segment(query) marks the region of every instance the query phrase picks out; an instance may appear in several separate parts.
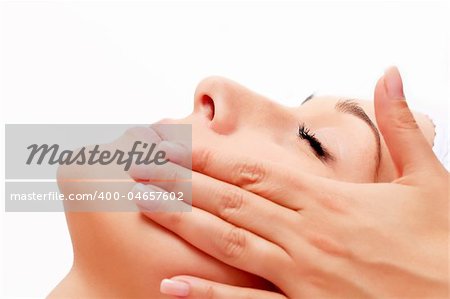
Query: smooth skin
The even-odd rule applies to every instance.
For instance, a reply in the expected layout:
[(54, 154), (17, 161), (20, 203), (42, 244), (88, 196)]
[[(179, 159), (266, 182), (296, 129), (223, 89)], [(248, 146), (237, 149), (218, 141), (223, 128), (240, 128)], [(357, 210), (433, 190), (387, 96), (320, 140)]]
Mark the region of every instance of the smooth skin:
[[(208, 77), (199, 83), (195, 92), (193, 113), (179, 120), (164, 120), (159, 123), (185, 124), (192, 127), (192, 143), (194, 150), (194, 167), (198, 169), (198, 162), (208, 158), (208, 151), (233, 157), (228, 162), (246, 161), (248, 156), (271, 165), (271, 169), (291, 174), (293, 181), (277, 185), (265, 186), (273, 188), (266, 198), (273, 201), (281, 194), (285, 194), (286, 185), (296, 186), (298, 175), (303, 173), (341, 181), (356, 183), (389, 182), (398, 177), (384, 140), (381, 140), (381, 159), (377, 168), (376, 140), (370, 128), (355, 116), (337, 111), (334, 106), (344, 99), (328, 96), (318, 96), (298, 107), (285, 107), (233, 81), (219, 77)], [(48, 298), (170, 298), (160, 292), (160, 282), (165, 278), (183, 274), (230, 285), (257, 289), (274, 290), (273, 284), (258, 276), (231, 266), (193, 246), (176, 234), (141, 214), (133, 202), (127, 200), (119, 212), (108, 212), (109, 206), (96, 207), (96, 203), (66, 202), (66, 217), (73, 245), (74, 261), (69, 273), (50, 294)], [(117, 192), (126, 195), (135, 186), (135, 180), (119, 165), (114, 163), (107, 165), (65, 165), (58, 169), (58, 186), (65, 195), (74, 193)], [(257, 201), (266, 199), (244, 189), (192, 170), (192, 197), (197, 204), (214, 198), (225, 204), (244, 193)], [(167, 132), (155, 132), (152, 127), (131, 129), (110, 144), (101, 145), (100, 150), (107, 149), (128, 151), (136, 138), (142, 141), (157, 143), (168, 150), (166, 141), (183, 142), (183, 137), (191, 140), (191, 136), (175, 136)], [(316, 156), (308, 143), (297, 136), (299, 123), (304, 123), (337, 159), (332, 161), (323, 161)], [(416, 113), (415, 117), (429, 144), (433, 142), (434, 131), (431, 123), (424, 114)], [(283, 202), (294, 210), (301, 207), (301, 202), (309, 198), (284, 196), (271, 212), (275, 216)], [(356, 101), (374, 122), (373, 101)], [(176, 159), (171, 160), (190, 169), (190, 165), (183, 164), (183, 155), (175, 149)], [(280, 234), (276, 227), (270, 224), (275, 236)], [(158, 187), (171, 189), (170, 184)], [(220, 236), (211, 239), (220, 242)], [(220, 211), (233, 211), (232, 207)], [(91, 212), (78, 212), (87, 208)], [(247, 172), (252, 179), (251, 168)], [(156, 167), (158, 172), (165, 167)]]
[[(237, 157), (205, 146), (193, 150), (193, 170), (229, 184), (226, 188), (215, 186), (206, 187), (205, 193), (214, 192), (215, 196), (194, 197), (192, 213), (157, 213), (164, 208), (164, 203), (153, 204), (148, 202), (137, 203), (148, 218), (170, 230), (194, 246), (224, 263), (264, 278), (279, 287), (280, 293), (229, 285), (181, 274), (161, 283), (162, 293), (185, 298), (349, 298), (449, 298), (448, 256), (449, 218), (449, 174), (438, 161), (407, 105), (403, 92), (401, 77), (396, 68), (389, 68), (375, 86), (375, 113), (377, 123), (394, 163), (397, 174), (392, 181), (385, 183), (354, 183), (339, 181), (246, 156)], [(160, 189), (150, 185), (140, 184), (134, 187), (135, 192)], [(178, 189), (176, 184), (163, 187), (169, 191)], [(134, 173), (143, 174), (142, 169)]]

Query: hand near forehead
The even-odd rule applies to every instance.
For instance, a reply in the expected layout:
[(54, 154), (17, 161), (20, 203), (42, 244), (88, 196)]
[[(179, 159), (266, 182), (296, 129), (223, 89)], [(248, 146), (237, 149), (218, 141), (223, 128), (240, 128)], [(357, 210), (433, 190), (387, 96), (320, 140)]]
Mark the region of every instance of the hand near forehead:
[[(211, 148), (194, 148), (192, 166), (192, 212), (163, 213), (165, 203), (143, 202), (137, 203), (144, 214), (199, 249), (225, 263), (264, 278), (278, 287), (281, 293), (227, 285), (181, 274), (163, 281), (160, 288), (163, 293), (184, 298), (411, 298), (448, 298), (448, 235), (449, 196), (448, 191), (449, 174), (438, 161), (418, 126), (404, 98), (401, 77), (396, 68), (389, 68), (375, 86), (375, 105), (376, 119), (398, 173), (398, 178), (389, 183), (360, 184), (335, 181), (248, 157), (236, 157)], [(176, 191), (186, 188), (176, 182), (166, 184), (154, 183), (135, 186), (135, 191), (158, 190)], [(142, 168), (130, 172), (141, 180), (146, 178), (147, 170)], [(180, 171), (175, 166), (166, 171)], [(177, 202), (181, 206), (187, 203)]]

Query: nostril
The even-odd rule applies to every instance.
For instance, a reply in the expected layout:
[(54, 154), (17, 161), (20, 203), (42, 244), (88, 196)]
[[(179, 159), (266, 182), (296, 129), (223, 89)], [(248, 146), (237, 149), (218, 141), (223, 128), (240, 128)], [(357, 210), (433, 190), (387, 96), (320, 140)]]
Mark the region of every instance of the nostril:
[(214, 117), (215, 113), (215, 107), (213, 99), (207, 95), (203, 95), (201, 101), (201, 105), (202, 109), (209, 120), (212, 121)]

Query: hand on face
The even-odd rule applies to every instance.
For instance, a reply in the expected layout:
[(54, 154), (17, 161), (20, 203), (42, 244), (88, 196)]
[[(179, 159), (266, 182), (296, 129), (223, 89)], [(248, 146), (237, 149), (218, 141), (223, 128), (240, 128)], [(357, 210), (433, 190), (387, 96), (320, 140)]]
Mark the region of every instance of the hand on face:
[[(155, 207), (144, 204), (139, 205), (145, 215), (208, 254), (230, 265), (265, 278), (275, 284), (284, 295), (225, 285), (188, 276), (178, 276), (162, 283), (162, 291), (169, 294), (191, 298), (252, 298), (370, 298), (446, 298), (448, 294), (448, 174), (437, 160), (415, 121), (404, 99), (400, 77), (396, 69), (389, 69), (377, 84), (375, 91), (375, 109), (378, 124), (400, 177), (390, 183), (347, 183), (305, 173), (294, 168), (267, 161), (257, 160), (251, 157), (231, 155), (212, 147), (193, 148), (192, 213), (155, 213)], [(175, 183), (163, 186), (167, 191), (178, 190), (182, 187)], [(145, 180), (145, 171), (134, 169), (134, 174)], [(148, 186), (138, 185), (145, 190)], [(157, 209), (165, 208), (160, 204)]]

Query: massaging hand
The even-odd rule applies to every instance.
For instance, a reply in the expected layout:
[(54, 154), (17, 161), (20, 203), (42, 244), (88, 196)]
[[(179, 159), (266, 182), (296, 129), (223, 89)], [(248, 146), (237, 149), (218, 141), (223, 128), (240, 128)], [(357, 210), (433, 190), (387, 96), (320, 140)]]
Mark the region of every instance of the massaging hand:
[[(153, 207), (141, 202), (140, 207), (145, 215), (208, 254), (232, 266), (261, 276), (276, 285), (284, 294), (226, 285), (189, 276), (178, 276), (163, 281), (161, 288), (163, 293), (189, 298), (376, 298), (448, 298), (448, 227), (449, 201), (448, 190), (449, 174), (438, 162), (414, 120), (403, 96), (401, 79), (396, 69), (390, 69), (378, 82), (375, 92), (375, 104), (377, 121), (399, 173), (400, 177), (391, 183), (365, 184), (346, 183), (310, 175), (293, 169), (281, 168), (266, 161), (255, 161), (246, 157), (229, 156), (211, 148), (193, 149), (193, 213), (151, 213)], [(134, 188), (139, 191), (152, 190), (158, 187), (139, 185)], [(176, 183), (164, 188), (175, 190), (180, 187)]]

